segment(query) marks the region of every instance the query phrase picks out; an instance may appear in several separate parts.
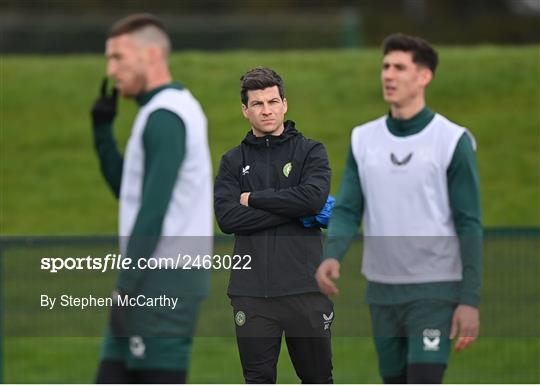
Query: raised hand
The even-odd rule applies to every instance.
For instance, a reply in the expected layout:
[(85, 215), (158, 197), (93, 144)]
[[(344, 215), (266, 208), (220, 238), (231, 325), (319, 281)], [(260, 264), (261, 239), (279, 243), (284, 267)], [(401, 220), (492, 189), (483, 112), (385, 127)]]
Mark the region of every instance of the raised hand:
[(92, 122), (94, 128), (110, 124), (113, 122), (117, 112), (118, 90), (115, 86), (109, 96), (107, 93), (108, 78), (104, 77), (102, 82), (100, 91), (100, 95), (94, 104), (91, 110)]

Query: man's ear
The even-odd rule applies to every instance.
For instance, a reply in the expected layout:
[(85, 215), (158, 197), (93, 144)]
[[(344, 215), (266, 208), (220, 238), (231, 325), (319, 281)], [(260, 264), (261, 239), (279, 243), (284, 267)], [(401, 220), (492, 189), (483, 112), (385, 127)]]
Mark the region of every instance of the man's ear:
[(146, 59), (148, 63), (155, 63), (161, 60), (162, 60), (163, 56), (162, 49), (156, 45), (150, 45), (146, 47), (145, 46), (144, 52)]
[(288, 106), (287, 99), (285, 98), (283, 98), (284, 110), (284, 114), (286, 114), (288, 110)]
[(241, 108), (243, 116), (247, 119), (248, 118), (247, 111), (247, 107), (244, 103), (243, 105), (242, 103)]
[(433, 77), (433, 73), (432, 73), (431, 69), (430, 69), (426, 67), (422, 67), (420, 71), (420, 79), (421, 83), (424, 88), (428, 86), (431, 81)]

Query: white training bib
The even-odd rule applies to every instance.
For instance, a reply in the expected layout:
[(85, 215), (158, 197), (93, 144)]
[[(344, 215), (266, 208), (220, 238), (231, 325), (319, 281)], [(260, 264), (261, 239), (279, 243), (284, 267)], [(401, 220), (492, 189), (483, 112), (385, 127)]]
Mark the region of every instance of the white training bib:
[(381, 283), (398, 284), (461, 280), (462, 271), (458, 240), (456, 236), (448, 195), (447, 171), (459, 139), (467, 131), (437, 113), (430, 123), (419, 133), (404, 137), (394, 136), (389, 130), (384, 117), (355, 128), (351, 140), (353, 154), (357, 164), (365, 202), (363, 225), (365, 238), (362, 271), (368, 280)]
[[(119, 233), (122, 253), (126, 253), (127, 244), (139, 211), (141, 203), (144, 172), (144, 159), (143, 132), (150, 114), (159, 109), (166, 109), (178, 115), (184, 123), (186, 131), (186, 146), (184, 159), (179, 169), (177, 178), (162, 226), (161, 236), (207, 236), (213, 236), (213, 194), (211, 161), (207, 138), (207, 121), (200, 105), (188, 90), (165, 89), (157, 94), (145, 105), (139, 111), (134, 123), (125, 154), (120, 196), (119, 219)], [(179, 237), (162, 237), (154, 254), (166, 256), (169, 253), (177, 252)], [(200, 253), (211, 253), (212, 247), (197, 251)], [(191, 253), (185, 249), (182, 253)]]

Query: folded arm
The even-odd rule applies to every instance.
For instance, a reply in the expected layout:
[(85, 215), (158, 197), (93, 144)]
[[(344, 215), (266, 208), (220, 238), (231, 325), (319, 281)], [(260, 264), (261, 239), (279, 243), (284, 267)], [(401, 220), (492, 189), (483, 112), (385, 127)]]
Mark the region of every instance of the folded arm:
[(238, 173), (234, 173), (225, 155), (221, 161), (219, 171), (214, 184), (214, 208), (218, 224), (221, 229), (224, 233), (252, 233), (283, 224), (291, 221), (291, 219), (271, 213), (267, 211), (251, 207), (245, 206), (240, 203), (241, 190), (238, 178)]
[(299, 218), (305, 216), (309, 216), (318, 214), (325, 204), (330, 190), (330, 184), (331, 172), (326, 151), (323, 145), (319, 143), (310, 150), (303, 165), (301, 181), (299, 185), (293, 187), (282, 189), (268, 189), (251, 192), (249, 199), (249, 206), (255, 208), (265, 210), (277, 215), (293, 218)]

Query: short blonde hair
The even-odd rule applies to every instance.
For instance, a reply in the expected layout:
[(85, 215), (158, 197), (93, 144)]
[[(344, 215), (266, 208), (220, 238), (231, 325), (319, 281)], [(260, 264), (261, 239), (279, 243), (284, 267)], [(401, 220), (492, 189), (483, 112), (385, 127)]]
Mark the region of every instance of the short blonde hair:
[(163, 23), (154, 15), (146, 13), (142, 13), (138, 14), (132, 14), (115, 22), (109, 31), (108, 37), (111, 38), (126, 34), (129, 34), (133, 36), (144, 45), (151, 44), (156, 44), (162, 48), (167, 57), (171, 51), (171, 46), (170, 39)]

